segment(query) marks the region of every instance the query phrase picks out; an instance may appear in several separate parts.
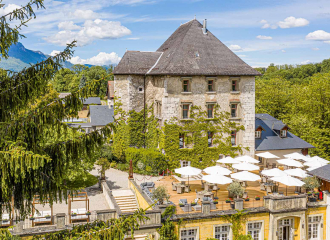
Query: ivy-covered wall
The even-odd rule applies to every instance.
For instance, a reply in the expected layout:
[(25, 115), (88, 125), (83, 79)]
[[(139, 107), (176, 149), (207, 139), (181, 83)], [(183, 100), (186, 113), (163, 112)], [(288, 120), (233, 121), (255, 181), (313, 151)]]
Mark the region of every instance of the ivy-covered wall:
[[(153, 106), (148, 107), (144, 113), (144, 110), (137, 112), (133, 110), (127, 113), (121, 109), (121, 105), (120, 101), (116, 101), (115, 106), (115, 113), (116, 119), (115, 124), (116, 128), (114, 133), (113, 142), (115, 156), (128, 162), (132, 158), (135, 169), (140, 169), (143, 164), (148, 173), (162, 172), (160, 170), (166, 170), (167, 167), (172, 170), (180, 166), (180, 160), (191, 161), (191, 166), (195, 166), (199, 168), (203, 168), (214, 165), (220, 154), (234, 156), (243, 150), (242, 145), (234, 146), (231, 145), (230, 135), (231, 131), (244, 131), (244, 127), (236, 123), (229, 120), (230, 114), (227, 112), (220, 111), (219, 106), (215, 106), (214, 113), (214, 118), (208, 120), (206, 111), (202, 111), (202, 107), (192, 106), (189, 113), (190, 119), (186, 120), (173, 119), (169, 122), (165, 122), (164, 126), (160, 128), (158, 122), (153, 113)], [(179, 137), (181, 133), (185, 136), (185, 148), (179, 148)], [(213, 144), (210, 148), (208, 144), (208, 132), (213, 132)], [(156, 165), (149, 161), (157, 161)], [(145, 150), (150, 148), (150, 152)], [(160, 157), (160, 154), (165, 157)]]

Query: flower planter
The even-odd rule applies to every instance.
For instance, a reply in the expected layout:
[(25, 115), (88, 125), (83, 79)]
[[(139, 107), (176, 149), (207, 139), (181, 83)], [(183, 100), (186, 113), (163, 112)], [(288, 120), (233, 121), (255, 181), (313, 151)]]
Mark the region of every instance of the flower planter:
[(191, 206), (196, 206), (197, 204), (196, 203), (192, 203)]
[(309, 202), (316, 202), (316, 198), (314, 197), (310, 197), (308, 198)]
[(219, 203), (216, 201), (212, 203), (217, 204)]
[(226, 200), (226, 203), (231, 203), (231, 201), (230, 200)]
[(48, 219), (51, 219), (51, 216), (47, 216), (44, 218)]
[(245, 201), (249, 201), (249, 199), (245, 199)]
[(77, 216), (77, 214), (71, 214), (71, 216)]
[(259, 198), (255, 198), (256, 201), (259, 201), (261, 199)]
[(31, 217), (30, 220), (33, 221), (36, 219), (33, 217)]

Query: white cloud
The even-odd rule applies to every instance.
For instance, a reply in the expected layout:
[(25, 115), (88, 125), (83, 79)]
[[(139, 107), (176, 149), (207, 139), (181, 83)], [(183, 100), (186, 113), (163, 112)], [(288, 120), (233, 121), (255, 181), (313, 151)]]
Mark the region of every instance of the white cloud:
[(324, 41), (324, 43), (330, 44), (330, 41)]
[(309, 64), (310, 62), (310, 60), (307, 60), (302, 62), (300, 63), (304, 65), (306, 64)]
[(286, 53), (286, 51), (285, 50), (281, 50), (282, 53)]
[(61, 52), (57, 50), (53, 50), (50, 54), (50, 56), (54, 56), (58, 54), (59, 53)]
[(87, 45), (91, 43), (97, 39), (115, 39), (132, 34), (130, 30), (124, 26), (122, 26), (120, 22), (109, 21), (105, 20), (97, 19), (93, 21), (89, 20), (86, 21), (79, 31), (63, 30), (52, 36), (45, 39), (49, 42), (57, 45), (64, 46), (68, 43), (72, 42), (73, 40), (77, 40), (77, 46), (83, 46)]
[(77, 9), (73, 14), (74, 17), (78, 19), (94, 19), (98, 17), (98, 14), (91, 10), (85, 10)]
[(81, 27), (73, 23), (75, 22), (71, 21), (66, 21), (64, 22), (60, 22), (58, 25), (58, 29), (69, 30), (76, 30), (81, 29)]
[(307, 26), (309, 23), (309, 21), (303, 18), (296, 18), (292, 16), (288, 17), (283, 21), (278, 22), (279, 27), (282, 28), (289, 28), (300, 27)]
[(71, 58), (70, 61), (72, 64), (83, 64), (100, 65), (100, 66), (112, 64), (118, 64), (121, 59), (118, 55), (118, 54), (114, 52), (108, 53), (104, 52), (100, 52), (99, 54), (91, 58), (87, 59), (82, 59), (78, 56), (74, 57)]
[(18, 8), (22, 8), (18, 5), (14, 4), (8, 4), (8, 5), (2, 8), (0, 8), (0, 16), (6, 15), (7, 14)]
[(127, 40), (139, 40), (141, 38), (135, 37), (131, 38), (127, 38)]
[(256, 38), (263, 40), (271, 40), (272, 38), (273, 37), (269, 36), (258, 35)]
[(233, 51), (242, 51), (243, 49), (238, 45), (230, 45), (229, 48), (230, 49)]
[(312, 32), (307, 35), (306, 38), (308, 40), (325, 41), (329, 41), (330, 39), (330, 33), (326, 32), (323, 30), (318, 30), (313, 32)]
[(312, 48), (312, 50), (317, 51), (321, 49), (318, 48)]

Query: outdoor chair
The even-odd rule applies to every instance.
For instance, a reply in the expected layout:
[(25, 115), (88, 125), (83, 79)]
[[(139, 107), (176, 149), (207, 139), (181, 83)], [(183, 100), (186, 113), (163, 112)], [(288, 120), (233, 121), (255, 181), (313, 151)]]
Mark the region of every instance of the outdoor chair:
[(262, 177), (262, 181), (263, 183), (267, 182), (267, 181), (266, 177)]
[(172, 190), (175, 191), (177, 190), (177, 186), (172, 182)]
[(242, 183), (243, 188), (244, 187), (248, 186), (247, 185), (247, 184), (244, 180)]
[(201, 182), (202, 189), (204, 189), (204, 184), (202, 179)]
[(267, 194), (272, 193), (272, 190), (270, 186), (267, 186)]
[(155, 186), (155, 183), (153, 182), (147, 182), (146, 187), (150, 189), (151, 188), (152, 190)]
[(188, 193), (190, 192), (190, 186), (188, 185), (186, 186), (185, 187), (185, 192)]
[(179, 202), (179, 204), (184, 204), (184, 205), (188, 204), (188, 203), (187, 199), (180, 199)]
[(180, 208), (185, 212), (191, 212), (192, 211), (191, 206), (192, 205), (187, 204), (182, 207)]
[(265, 191), (266, 189), (265, 190), (265, 185), (264, 184), (260, 184), (260, 189), (261, 191)]
[(244, 199), (248, 197), (248, 193), (246, 191), (245, 193), (244, 191), (243, 196)]
[(272, 168), (276, 168), (277, 167), (275, 162), (274, 164), (273, 162), (272, 167)]
[(182, 187), (178, 186), (176, 190), (177, 192), (177, 194), (182, 194)]

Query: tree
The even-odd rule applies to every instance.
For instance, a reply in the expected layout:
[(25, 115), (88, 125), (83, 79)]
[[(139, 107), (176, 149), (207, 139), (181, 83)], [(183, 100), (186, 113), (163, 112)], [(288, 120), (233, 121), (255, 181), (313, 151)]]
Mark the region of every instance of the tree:
[[(39, 63), (24, 69), (20, 72), (11, 72), (1, 75), (0, 84), (0, 135), (0, 176), (1, 180), (0, 193), (0, 214), (5, 209), (12, 211), (10, 204), (3, 205), (2, 203), (8, 203), (14, 198), (14, 207), (20, 214), (22, 218), (31, 212), (32, 201), (35, 194), (39, 194), (41, 202), (48, 198), (51, 203), (66, 198), (67, 194), (63, 181), (70, 166), (79, 166), (81, 159), (91, 156), (104, 142), (104, 137), (110, 134), (111, 130), (109, 126), (89, 134), (79, 135), (76, 129), (71, 129), (61, 121), (71, 115), (77, 116), (79, 111), (82, 107), (81, 99), (88, 97), (93, 90), (88, 86), (62, 99), (52, 96), (44, 97), (48, 90), (50, 82), (55, 73), (59, 71), (62, 63), (70, 58), (73, 54), (72, 48), (76, 45), (74, 41), (66, 47), (64, 51)], [(7, 58), (10, 45), (17, 43), (19, 38), (24, 36), (19, 32), (29, 19), (35, 17), (34, 8), (44, 8), (43, 0), (31, 0), (28, 4), (1, 17), (0, 26), (1, 30), (0, 41), (0, 46), (2, 57)], [(18, 21), (19, 25), (13, 28), (9, 21)], [(63, 135), (69, 138), (62, 141)], [(73, 135), (68, 136), (69, 130)], [(0, 8), (5, 6), (1, 3)]]
[(157, 187), (157, 188), (153, 190), (152, 194), (152, 198), (158, 201), (160, 203), (158, 204), (163, 204), (164, 200), (164, 199), (168, 200), (170, 196), (168, 193), (166, 188), (164, 187), (166, 186), (161, 186)]
[(238, 198), (240, 197), (238, 196), (242, 196), (244, 192), (244, 189), (239, 182), (233, 182), (227, 187), (229, 188), (227, 188), (230, 193)]
[(110, 169), (111, 165), (111, 163), (107, 160), (109, 159), (104, 158), (100, 158), (96, 163), (96, 165), (98, 165), (102, 168), (99, 171), (101, 175), (100, 178), (102, 180), (106, 179), (105, 178), (105, 171), (109, 169)]
[(320, 187), (320, 183), (318, 179), (314, 176), (312, 177), (307, 177), (303, 179), (303, 182), (306, 183), (302, 186), (308, 191), (314, 191), (315, 188), (319, 188)]
[(81, 89), (85, 87), (86, 86), (87, 78), (86, 79), (85, 75), (82, 75), (81, 79), (80, 80), (79, 89)]

